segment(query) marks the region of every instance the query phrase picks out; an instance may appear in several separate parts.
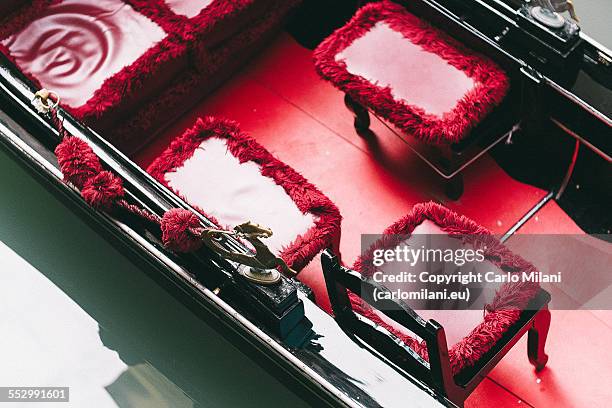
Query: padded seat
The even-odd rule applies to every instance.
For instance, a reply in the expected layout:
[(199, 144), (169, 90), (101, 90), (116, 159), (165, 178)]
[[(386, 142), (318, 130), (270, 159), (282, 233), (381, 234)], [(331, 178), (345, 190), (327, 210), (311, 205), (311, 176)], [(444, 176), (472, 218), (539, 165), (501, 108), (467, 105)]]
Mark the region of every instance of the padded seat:
[[(105, 135), (110, 134), (115, 141), (133, 140), (134, 135), (148, 135), (153, 138), (156, 131), (166, 125), (169, 118), (175, 118), (188, 110), (191, 106), (225, 81), (249, 59), (265, 46), (281, 26), (288, 14), (300, 0), (275, 0), (273, 4), (259, 17), (254, 19), (240, 31), (236, 33), (215, 47), (209, 48), (206, 40), (198, 41), (190, 52), (190, 68), (175, 79), (171, 87), (167, 88), (156, 97), (141, 107), (118, 127), (108, 130)], [(136, 147), (140, 146), (149, 139), (143, 138)], [(127, 150), (136, 150), (128, 147)]]
[[(490, 349), (519, 318), (521, 313), (540, 290), (539, 283), (521, 281), (514, 283), (506, 283), (486, 288), (478, 295), (478, 289), (472, 291), (471, 304), (487, 304), (484, 315), (482, 310), (416, 310), (422, 318), (437, 320), (445, 330), (448, 343), (451, 369), (455, 375), (472, 366)], [(353, 269), (359, 272), (366, 277), (372, 276), (374, 269), (372, 261), (373, 252), (377, 249), (393, 249), (402, 244), (406, 244), (413, 248), (429, 247), (423, 234), (444, 234), (457, 237), (467, 238), (468, 244), (457, 238), (457, 248), (484, 248), (485, 262), (476, 265), (484, 270), (480, 272), (496, 271), (501, 275), (508, 271), (515, 273), (536, 271), (535, 267), (520, 257), (512, 253), (484, 228), (473, 221), (438, 204), (431, 202), (416, 205), (410, 213), (386, 229), (381, 239), (368, 248), (354, 264)], [(401, 339), (423, 357), (427, 360), (427, 349), (425, 343), (397, 324), (373, 309), (358, 296), (351, 293), (351, 299), (355, 311), (382, 325)], [(435, 269), (431, 264), (413, 266), (417, 271)], [(423, 288), (423, 284), (415, 284), (414, 291)], [(409, 290), (410, 286), (403, 285), (402, 290)], [(445, 244), (455, 239), (443, 240)], [(393, 290), (392, 286), (384, 285)]]
[(172, 142), (166, 151), (159, 156), (147, 170), (151, 175), (210, 218), (220, 227), (229, 227), (249, 221), (271, 228), (274, 235), (264, 242), (292, 268), (299, 271), (326, 247), (338, 247), (341, 217), (335, 205), (315, 187), (294, 170), (274, 157), (253, 139), (242, 132), (234, 122), (209, 117), (198, 120), (194, 126)]
[(315, 65), (318, 73), (361, 105), (366, 107), (404, 132), (432, 144), (448, 144), (460, 142), (506, 95), (509, 85), (509, 78), (493, 61), (467, 48), (426, 22), (411, 14), (403, 7), (389, 1), (368, 4), (359, 10), (353, 18), (321, 43), (314, 52)]
[[(66, 0), (46, 7), (25, 27), (2, 42), (23, 71), (34, 77), (44, 86), (52, 89), (61, 96), (62, 102), (74, 110), (85, 111), (87, 103), (102, 86), (106, 80), (137, 60), (148, 50), (167, 36), (161, 27), (119, 0), (102, 0), (94, 2), (83, 0)], [(159, 60), (162, 65), (170, 63), (171, 59)]]
[(61, 97), (62, 105), (125, 151), (132, 152), (139, 148), (162, 127), (223, 81), (264, 43), (263, 39), (278, 28), (295, 1), (263, 0), (204, 0), (200, 1), (158, 0), (101, 0), (93, 2), (86, 0), (63, 0), (56, 2), (35, 1), (20, 9), (4, 22), (0, 34), (0, 50), (15, 62), (23, 72), (39, 86), (51, 89)]

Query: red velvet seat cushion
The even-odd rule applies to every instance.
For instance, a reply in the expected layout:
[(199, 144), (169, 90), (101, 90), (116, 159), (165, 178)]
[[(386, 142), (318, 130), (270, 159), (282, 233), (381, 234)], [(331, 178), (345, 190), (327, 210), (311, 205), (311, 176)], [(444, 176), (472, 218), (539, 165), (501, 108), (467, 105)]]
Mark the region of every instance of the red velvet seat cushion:
[(299, 271), (323, 249), (336, 244), (339, 237), (340, 217), (337, 207), (314, 186), (294, 170), (275, 158), (252, 138), (241, 132), (237, 125), (230, 121), (208, 117), (197, 121), (195, 126), (173, 141), (167, 150), (151, 164), (147, 171), (158, 180), (215, 221), (221, 227), (233, 226), (247, 221), (251, 221), (271, 228), (274, 233), (266, 242), (272, 250), (282, 256), (289, 266)]
[(37, 78), (42, 84), (58, 93), (65, 104), (73, 108), (82, 108), (108, 78), (118, 73), (123, 67), (131, 64), (150, 48), (165, 37), (165, 32), (160, 27), (119, 0), (102, 0), (94, 2), (83, 0), (66, 0), (60, 3), (49, 6), (21, 31), (2, 41), (22, 70)]
[(276, 0), (204, 0), (200, 1), (126, 0), (60, 0), (56, 1), (34, 0), (31, 5), (20, 8), (0, 29), (0, 51), (6, 54), (39, 86), (50, 88), (60, 96), (63, 106), (69, 109), (74, 115), (99, 131), (112, 142), (127, 152), (136, 150), (169, 121), (184, 111), (238, 68), (247, 57), (236, 56), (242, 50), (245, 56), (252, 55), (252, 47), (281, 23), (288, 10), (284, 2)]
[(271, 11), (273, 7), (279, 7), (280, 0), (234, 0), (230, 1), (224, 0), (133, 0), (129, 2), (142, 12), (157, 22), (169, 32), (175, 33), (186, 41), (205, 46), (210, 49), (220, 45), (234, 35), (248, 29), (252, 25), (263, 15)]
[(34, 2), (29, 11), (26, 7), (22, 12), (28, 19), (24, 25), (24, 18), (14, 17), (11, 35), (2, 40), (2, 46), (23, 72), (42, 87), (50, 88), (59, 95), (63, 106), (67, 108), (76, 116), (102, 132), (120, 126), (120, 122), (172, 83), (173, 79), (188, 66), (186, 46), (172, 41), (171, 36), (160, 25), (121, 0), (101, 0), (93, 2), (86, 0), (64, 0), (41, 6), (40, 2)]
[(199, 47), (192, 56), (198, 69), (190, 69), (174, 81), (173, 87), (168, 88), (142, 107), (119, 127), (109, 130), (114, 140), (132, 140), (133, 135), (146, 135), (153, 138), (156, 131), (166, 123), (165, 118), (169, 117), (174, 118), (184, 113), (187, 109), (225, 81), (250, 58), (254, 56), (265, 45), (281, 26), (287, 14), (295, 5), (294, 0), (279, 1), (279, 4), (251, 23), (249, 27), (231, 37), (221, 45), (209, 50), (205, 47)]
[[(538, 292), (540, 287), (538, 283), (520, 281), (516, 283), (503, 283), (493, 293), (489, 291), (483, 295), (489, 301), (483, 318), (483, 310), (427, 310), (418, 312), (426, 319), (432, 318), (442, 324), (446, 332), (451, 365), (454, 375), (473, 364), (495, 345), (509, 327), (519, 319), (521, 312)], [(457, 214), (438, 204), (432, 202), (416, 205), (410, 213), (386, 229), (381, 239), (370, 247), (356, 262), (353, 268), (366, 276), (372, 276), (372, 257), (374, 249), (386, 249), (393, 248), (405, 241), (420, 247), (415, 238), (417, 234), (440, 234), (469, 236), (475, 240), (469, 243), (477, 248), (483, 248), (487, 265), (500, 271), (511, 271), (515, 273), (536, 271), (535, 267), (520, 257), (512, 253), (485, 229), (466, 217)], [(351, 293), (351, 299), (355, 310), (383, 326), (396, 335), (423, 357), (427, 358), (426, 344), (417, 339), (408, 331), (375, 311), (358, 296)]]
[(320, 75), (364, 105), (405, 132), (431, 143), (455, 143), (466, 137), (471, 129), (481, 121), (504, 98), (509, 86), (509, 80), (505, 73), (491, 60), (466, 48), (441, 31), (406, 11), (402, 6), (386, 1), (369, 4), (360, 9), (350, 21), (321, 43), (314, 52), (315, 66)]
[[(238, 0), (230, 2), (223, 0), (214, 0), (206, 10), (191, 19), (192, 25), (189, 35), (198, 39), (192, 58), (194, 66), (204, 74), (211, 72), (211, 68), (219, 66), (229, 55), (235, 53), (238, 48), (240, 53), (248, 55), (252, 53), (251, 45), (275, 33), (281, 26), (289, 12), (298, 4), (301, 0)], [(229, 60), (239, 60), (244, 59), (233, 55)]]

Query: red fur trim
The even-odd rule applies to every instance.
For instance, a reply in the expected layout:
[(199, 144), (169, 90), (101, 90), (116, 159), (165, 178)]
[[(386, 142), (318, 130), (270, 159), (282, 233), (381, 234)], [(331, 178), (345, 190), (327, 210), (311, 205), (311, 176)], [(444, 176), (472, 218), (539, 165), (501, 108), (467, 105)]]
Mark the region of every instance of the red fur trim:
[(88, 179), (93, 177), (103, 170), (98, 157), (87, 143), (78, 137), (69, 136), (64, 138), (60, 144), (56, 147), (55, 152), (64, 180), (73, 184), (79, 189), (82, 189)]
[(102, 171), (95, 176), (87, 180), (81, 192), (81, 195), (88, 204), (95, 208), (107, 211), (111, 209), (116, 200), (124, 196), (124, 192), (122, 184), (122, 179), (109, 171)]
[[(314, 52), (315, 67), (321, 76), (365, 106), (403, 131), (430, 143), (455, 143), (466, 137), (470, 130), (477, 124), (497, 105), (502, 101), (509, 87), (509, 80), (506, 74), (491, 60), (466, 48), (443, 32), (433, 27), (406, 11), (402, 6), (386, 1), (368, 4), (360, 9), (350, 21), (322, 42)], [(442, 57), (451, 65), (465, 72), (476, 84), (472, 90), (467, 93), (452, 111), (444, 114), (443, 118), (427, 114), (422, 108), (393, 99), (390, 88), (380, 88), (362, 77), (349, 73), (344, 61), (336, 61), (335, 56), (366, 33), (378, 22), (383, 20), (392, 28), (414, 43), (426, 50)]]
[(75, 117), (88, 123), (95, 125), (97, 121), (120, 110), (122, 104), (139, 94), (145, 87), (151, 85), (151, 79), (163, 73), (171, 63), (187, 57), (188, 45), (175, 36), (169, 35), (147, 50), (131, 64), (123, 68), (118, 72), (105, 80), (101, 86), (85, 104), (79, 107), (67, 107)]
[(169, 188), (165, 175), (182, 166), (204, 140), (214, 137), (226, 140), (229, 151), (241, 162), (251, 161), (260, 165), (262, 175), (273, 179), (291, 198), (302, 213), (309, 213), (315, 216), (315, 225), (282, 251), (281, 256), (290, 267), (300, 270), (324, 248), (331, 246), (334, 237), (339, 233), (341, 217), (336, 206), (313, 185), (293, 169), (276, 158), (252, 138), (241, 131), (235, 122), (211, 117), (197, 120), (194, 126), (172, 142), (169, 147), (146, 169), (153, 177)]
[[(1, 21), (0, 28), (0, 41), (4, 40), (10, 36), (20, 31), (32, 21), (36, 19), (48, 6), (57, 3), (62, 0), (34, 0), (27, 6), (23, 6), (14, 13), (10, 14), (7, 19)], [(15, 66), (19, 66), (7, 47), (0, 43), (0, 52), (4, 54)], [(42, 86), (36, 77), (29, 72), (22, 70), (20, 71), (38, 88), (42, 88)]]
[[(486, 259), (502, 270), (514, 273), (538, 271), (533, 265), (513, 253), (491, 235), (489, 231), (466, 217), (453, 212), (443, 206), (433, 202), (415, 205), (411, 212), (386, 229), (381, 238), (375, 243), (355, 262), (353, 269), (360, 272), (365, 276), (369, 276), (372, 272), (369, 268), (374, 250), (380, 248), (392, 248), (408, 237), (416, 226), (429, 219), (450, 235), (461, 235), (476, 248), (482, 248)], [(484, 320), (465, 337), (450, 348), (449, 354), (452, 371), (456, 375), (463, 369), (474, 365), (486, 352), (490, 350), (506, 331), (518, 320), (521, 312), (538, 292), (540, 287), (538, 283), (520, 282), (514, 283), (505, 283), (497, 291), (491, 304), (487, 305)], [(419, 342), (408, 334), (389, 325), (358, 296), (351, 294), (351, 298), (355, 310), (391, 331), (424, 358), (428, 358), (425, 342)]]
[(160, 225), (162, 233), (162, 243), (168, 248), (180, 252), (191, 252), (198, 249), (202, 246), (203, 242), (199, 237), (191, 232), (201, 227), (198, 217), (190, 211), (178, 208), (167, 211), (162, 217)]
[[(191, 23), (189, 35), (204, 38), (209, 36), (216, 31), (223, 22), (227, 20), (233, 20), (242, 14), (248, 13), (250, 9), (254, 9), (261, 4), (267, 7), (269, 2), (269, 7), (273, 8), (277, 7), (282, 8), (282, 4), (273, 4), (277, 2), (266, 0), (215, 0), (210, 4), (196, 16), (190, 20)], [(285, 1), (288, 3), (295, 3), (295, 1)]]
[[(248, 9), (253, 9), (263, 4), (265, 7), (269, 7), (270, 0), (214, 0), (197, 15), (191, 18), (176, 13), (168, 6), (164, 0), (124, 0), (137, 10), (151, 19), (162, 27), (169, 33), (173, 33), (184, 40), (190, 42), (197, 38), (200, 39), (207, 39), (211, 34), (215, 33), (224, 22), (230, 22), (235, 26), (235, 19), (244, 14), (250, 14)], [(249, 15), (251, 18), (255, 16)]]
[(156, 132), (164, 126), (164, 121), (168, 116), (177, 117), (215, 88), (245, 63), (246, 59), (252, 55), (265, 44), (269, 37), (279, 28), (280, 24), (290, 11), (299, 2), (296, 0), (288, 0), (273, 8), (262, 17), (251, 24), (250, 28), (239, 33), (214, 50), (208, 50), (203, 47), (196, 51), (198, 61), (205, 61), (205, 64), (200, 63), (197, 69), (188, 70), (181, 78), (176, 80), (174, 85), (167, 88), (154, 99), (145, 104), (127, 120), (119, 123), (115, 123), (112, 129), (107, 129), (104, 135), (125, 151), (135, 151), (142, 147), (148, 140), (147, 138), (135, 139), (133, 135), (146, 135), (150, 138), (155, 136)]
[(44, 9), (53, 4), (60, 2), (62, 0), (32, 0), (29, 5), (25, 6), (25, 5), (15, 12), (8, 15), (6, 20), (2, 19), (0, 27), (0, 40), (3, 40), (15, 33), (17, 33), (40, 15)]
[[(272, 32), (299, 0), (282, 1), (260, 0), (215, 0), (197, 16), (191, 19), (174, 14), (162, 0), (125, 0), (139, 12), (161, 26), (168, 35), (161, 41), (150, 48), (134, 62), (106, 80), (88, 101), (80, 107), (63, 106), (76, 117), (103, 133), (106, 138), (123, 150), (133, 152), (143, 145), (170, 120), (178, 115), (214, 88), (240, 66), (245, 56), (252, 55), (263, 42), (258, 41)], [(222, 21), (230, 19), (247, 8), (263, 2), (270, 5), (256, 20), (212, 50), (208, 50), (206, 34)], [(61, 0), (35, 0), (32, 4), (10, 19), (1, 29), (0, 38), (4, 38), (18, 31), (40, 14), (45, 7)], [(131, 106), (129, 101), (141, 96), (141, 91), (151, 84), (151, 79), (159, 75), (168, 75), (168, 66), (174, 68), (183, 62), (184, 66), (170, 83)], [(23, 73), (40, 88), (40, 82), (31, 74)], [(0, 45), (0, 51), (12, 59), (9, 50)]]
[(163, 0), (123, 0), (132, 6), (135, 10), (144, 15), (164, 29), (166, 32), (189, 41), (193, 40), (192, 36), (188, 38), (183, 35), (185, 31), (190, 31), (189, 27), (190, 25), (189, 21), (186, 17), (175, 14), (167, 5)]
[[(215, 24), (224, 19), (232, 19), (256, 3), (261, 3), (261, 0), (214, 0), (203, 10), (196, 16), (191, 19), (197, 27), (198, 33), (203, 33), (207, 31), (214, 30)], [(264, 2), (269, 2), (268, 0), (264, 0)]]

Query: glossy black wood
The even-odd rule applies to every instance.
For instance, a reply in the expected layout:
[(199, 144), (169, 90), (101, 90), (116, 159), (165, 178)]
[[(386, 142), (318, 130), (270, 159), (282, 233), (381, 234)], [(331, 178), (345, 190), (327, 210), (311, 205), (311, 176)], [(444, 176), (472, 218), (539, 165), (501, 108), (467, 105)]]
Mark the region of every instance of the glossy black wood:
[[(395, 302), (390, 300), (375, 299), (373, 291), (385, 292), (386, 288), (341, 265), (331, 251), (327, 250), (322, 255), (322, 264), (332, 308), (337, 321), (346, 330), (367, 343), (391, 360), (413, 374), (420, 380), (431, 386), (442, 396), (461, 406), (473, 390), (495, 366), (498, 362), (525, 333), (529, 331), (528, 348), (528, 358), (538, 371), (543, 368), (548, 359), (544, 351), (550, 320), (550, 313), (547, 306), (550, 300), (550, 295), (542, 289), (521, 314), (519, 319), (490, 350), (474, 365), (453, 376), (451, 369), (445, 332), (443, 326), (434, 320), (425, 320), (402, 301)], [(347, 290), (359, 295), (364, 301), (426, 342), (429, 360), (426, 361), (387, 330), (356, 314), (351, 308)]]
[[(610, 142), (612, 132), (612, 52), (581, 33), (578, 41), (570, 54), (564, 56), (539, 41), (534, 41), (531, 34), (525, 32), (518, 22), (519, 6), (512, 1), (490, 0), (425, 0), (415, 1), (395, 0), (412, 12), (426, 19), (469, 47), (492, 58), (505, 69), (513, 80), (513, 87), (520, 86), (528, 97), (523, 99), (522, 111), (526, 113), (532, 112), (530, 120), (545, 121), (554, 118), (568, 124), (570, 135), (577, 135), (586, 146), (607, 158), (611, 157)], [(547, 53), (558, 57), (554, 62)]]
[[(189, 263), (197, 262), (198, 259), (214, 259), (216, 263), (222, 267), (214, 280), (218, 286), (232, 285), (239, 289), (234, 294), (237, 298), (241, 298), (256, 306), (251, 309), (280, 336), (288, 334), (299, 322), (303, 317), (303, 306), (297, 296), (297, 289), (291, 281), (285, 278), (277, 285), (265, 286), (251, 284), (237, 272), (236, 267), (205, 248), (198, 253), (186, 256)], [(173, 200), (162, 200), (163, 197), (148, 197), (144, 194), (139, 194), (139, 188), (144, 188), (147, 183), (153, 191), (154, 184), (145, 179), (122, 154), (109, 150), (113, 155), (108, 154), (103, 160), (106, 166), (113, 169), (127, 182), (128, 200), (135, 204), (145, 205), (152, 212), (160, 216), (169, 208), (177, 206), (188, 207), (183, 203)], [(135, 217), (125, 211), (115, 214), (122, 221), (138, 227), (144, 233), (158, 237), (160, 233), (158, 226)], [(10, 100), (6, 92), (3, 96), (7, 103), (7, 110), (15, 119), (19, 117), (24, 118), (35, 130), (41, 130), (49, 124), (43, 121), (35, 124), (27, 120), (28, 113), (21, 110), (14, 105), (11, 110)], [(60, 140), (53, 129), (48, 129), (54, 133), (43, 132), (45, 145), (52, 151)], [(103, 145), (103, 140), (95, 134), (88, 134), (83, 127), (79, 132), (86, 140)], [(239, 242), (231, 239), (226, 239), (225, 245), (245, 252), (249, 250)], [(63, 112), (64, 120), (71, 125), (79, 126)], [(203, 225), (212, 225), (211, 221), (200, 215)], [(4, 86), (9, 86), (8, 75), (3, 78), (8, 81)], [(5, 60), (4, 67), (9, 68), (9, 63)], [(192, 276), (199, 277), (197, 272)]]

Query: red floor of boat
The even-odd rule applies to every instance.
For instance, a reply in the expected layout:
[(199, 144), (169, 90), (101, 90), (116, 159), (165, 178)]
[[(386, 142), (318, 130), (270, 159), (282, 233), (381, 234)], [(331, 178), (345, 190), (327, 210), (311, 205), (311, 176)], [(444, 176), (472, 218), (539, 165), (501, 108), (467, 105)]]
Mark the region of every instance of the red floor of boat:
[[(345, 263), (351, 264), (359, 252), (361, 233), (378, 233), (407, 212), (417, 202), (436, 200), (498, 233), (504, 233), (547, 193), (543, 190), (518, 182), (507, 175), (488, 155), (469, 167), (465, 173), (465, 193), (458, 202), (448, 201), (443, 194), (439, 177), (381, 124), (374, 120), (372, 127), (377, 136), (377, 143), (368, 143), (356, 135), (352, 126), (352, 116), (343, 105), (342, 94), (317, 76), (313, 68), (310, 51), (300, 46), (284, 33), (258, 59), (178, 121), (153, 144), (137, 155), (136, 162), (145, 167), (178, 135), (191, 126), (198, 116), (217, 115), (233, 119), (275, 155), (300, 172), (335, 202), (343, 216), (341, 250)], [(606, 406), (612, 392), (601, 382), (612, 375), (612, 362), (606, 346), (612, 337), (609, 313), (554, 311), (548, 347), (550, 362), (548, 368), (536, 375), (527, 361), (525, 338), (515, 347), (466, 402), (467, 407), (496, 406), (500, 408), (518, 406), (555, 407)], [(582, 233), (573, 221), (553, 202), (549, 202), (519, 230), (525, 233)], [(300, 274), (303, 280), (321, 290), (320, 266), (314, 261)]]

